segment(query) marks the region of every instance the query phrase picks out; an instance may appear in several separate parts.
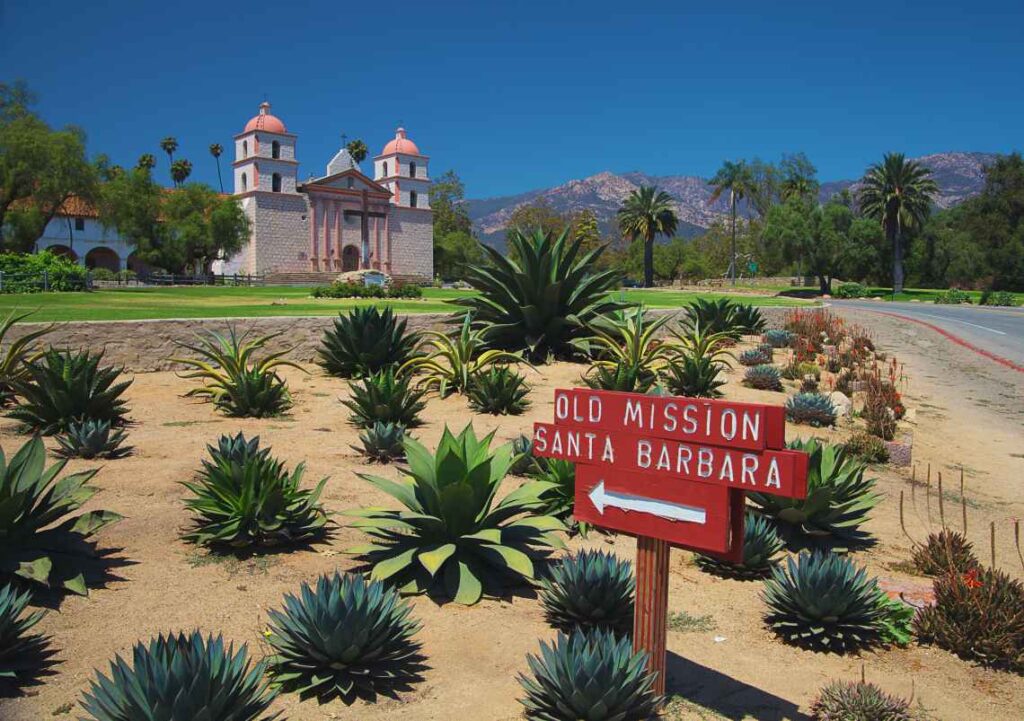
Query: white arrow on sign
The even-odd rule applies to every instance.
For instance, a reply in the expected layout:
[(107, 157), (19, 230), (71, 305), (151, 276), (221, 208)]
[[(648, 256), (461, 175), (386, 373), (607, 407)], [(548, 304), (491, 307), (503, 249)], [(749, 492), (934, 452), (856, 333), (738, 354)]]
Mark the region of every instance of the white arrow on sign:
[(635, 511), (669, 519), (702, 524), (706, 524), (706, 510), (702, 508), (652, 499), (628, 494), (606, 491), (603, 479), (590, 492), (588, 496), (599, 513), (603, 515), (606, 506), (629, 511)]

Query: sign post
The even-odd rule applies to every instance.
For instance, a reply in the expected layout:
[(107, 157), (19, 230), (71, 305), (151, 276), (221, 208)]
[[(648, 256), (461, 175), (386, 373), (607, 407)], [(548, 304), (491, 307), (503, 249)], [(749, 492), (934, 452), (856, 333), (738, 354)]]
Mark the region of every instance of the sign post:
[(533, 454), (573, 461), (576, 466), (574, 517), (596, 526), (633, 535), (637, 540), (635, 610), (633, 648), (648, 653), (650, 670), (657, 673), (655, 691), (664, 694), (665, 684), (669, 553), (672, 545), (739, 563), (742, 559), (745, 495), (749, 491), (799, 498), (807, 497), (807, 454), (786, 449), (784, 408), (763, 404), (571, 388), (555, 390), (555, 423), (534, 423)]

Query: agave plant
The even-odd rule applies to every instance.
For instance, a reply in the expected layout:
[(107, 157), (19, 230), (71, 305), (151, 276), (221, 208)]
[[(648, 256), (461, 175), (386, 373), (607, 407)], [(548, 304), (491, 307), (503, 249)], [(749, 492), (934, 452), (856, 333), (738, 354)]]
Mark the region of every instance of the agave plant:
[(540, 600), (548, 620), (554, 627), (568, 633), (577, 628), (585, 631), (595, 628), (610, 630), (620, 634), (630, 634), (633, 624), (635, 583), (631, 564), (610, 553), (585, 550), (564, 558), (552, 566), (547, 577), (542, 582)]
[(0, 587), (0, 693), (16, 688), (23, 682), (32, 679), (45, 663), (49, 655), (45, 638), (37, 634), (28, 633), (45, 615), (45, 611), (36, 611), (23, 615), (31, 599), (31, 593), (27, 590), (20, 590), (13, 584), (9, 583)]
[(10, 404), (14, 397), (14, 381), (24, 378), (26, 371), (25, 366), (27, 362), (36, 358), (39, 354), (36, 348), (36, 341), (51, 332), (55, 326), (50, 325), (27, 332), (9, 343), (6, 342), (8, 332), (18, 323), (31, 315), (31, 311), (23, 314), (13, 310), (0, 322), (0, 347), (7, 346), (0, 359), (0, 409)]
[(549, 485), (549, 490), (541, 495), (544, 503), (543, 512), (556, 517), (566, 523), (570, 533), (579, 533), (585, 537), (589, 530), (588, 524), (576, 521), (572, 518), (575, 496), (575, 464), (568, 460), (535, 456), (533, 466), (527, 473), (534, 480), (543, 482)]
[(368, 428), (378, 423), (400, 424), (406, 428), (412, 428), (421, 425), (419, 414), (426, 406), (423, 400), (424, 391), (412, 387), (408, 376), (398, 375), (392, 368), (377, 372), (359, 382), (350, 383), (350, 398), (341, 403), (351, 410), (350, 421), (359, 428)]
[(510, 474), (520, 476), (529, 475), (537, 466), (538, 459), (533, 456), (532, 451), (532, 440), (528, 435), (521, 434), (513, 440), (512, 444), (513, 460), (509, 470)]
[(887, 612), (879, 597), (880, 590), (875, 579), (868, 577), (866, 569), (857, 567), (849, 557), (829, 552), (805, 552), (773, 569), (771, 578), (765, 581), (763, 598), (768, 608), (766, 622), (785, 641), (815, 650), (841, 653), (877, 643), (880, 639)]
[(591, 368), (606, 368), (627, 367), (636, 369), (639, 374), (654, 376), (669, 363), (673, 348), (657, 338), (658, 333), (673, 318), (668, 314), (649, 321), (645, 307), (640, 305), (594, 318), (588, 325), (591, 335), (574, 341), (574, 345), (591, 357), (596, 358)]
[(530, 390), (523, 377), (506, 366), (492, 366), (486, 370), (478, 372), (471, 377), (467, 394), (470, 406), (475, 412), (497, 415), (520, 415), (531, 405), (526, 398)]
[(817, 393), (798, 393), (788, 399), (785, 406), (787, 419), (795, 423), (810, 425), (814, 427), (827, 427), (835, 424), (837, 413), (835, 406), (828, 397)]
[(89, 539), (100, 530), (121, 519), (121, 515), (105, 510), (93, 510), (74, 516), (69, 515), (88, 501), (99, 490), (87, 484), (97, 471), (91, 470), (71, 474), (56, 480), (68, 461), (61, 460), (49, 468), (45, 468), (46, 450), (42, 440), (36, 437), (24, 444), (8, 462), (0, 450), (0, 549), (0, 581), (12, 576), (45, 586), (86, 595), (85, 569), (96, 555)]
[(697, 320), (680, 331), (672, 331), (675, 338), (675, 356), (665, 369), (663, 380), (668, 390), (675, 395), (694, 397), (717, 397), (723, 395), (719, 389), (727, 380), (720, 378), (721, 372), (729, 366), (727, 359), (734, 356), (723, 347), (731, 340), (730, 334), (723, 332), (711, 332)]
[(76, 419), (87, 418), (119, 425), (123, 423), (128, 410), (122, 395), (133, 381), (119, 381), (123, 369), (101, 366), (103, 353), (62, 351), (51, 348), (41, 355), (25, 364), (23, 375), (11, 379), (11, 384), (20, 399), (19, 404), (9, 412), (9, 416), (21, 422), (34, 431), (47, 436), (64, 431)]
[(587, 325), (595, 318), (622, 308), (626, 305), (610, 295), (619, 285), (621, 275), (615, 270), (595, 271), (596, 263), (605, 250), (604, 245), (584, 253), (582, 237), (572, 240), (568, 229), (556, 236), (539, 228), (530, 232), (514, 228), (507, 235), (509, 254), (505, 255), (485, 245), (481, 246), (488, 255), (488, 263), (466, 266), (466, 279), (479, 293), (474, 296), (457, 299), (456, 303), (469, 307), (476, 324), (487, 329), (493, 347), (509, 351), (523, 351), (530, 362), (542, 362), (550, 355), (566, 357), (573, 353), (572, 340), (588, 334)]
[(743, 548), (742, 546), (743, 559), (739, 564), (711, 556), (698, 555), (696, 561), (705, 570), (719, 575), (746, 580), (760, 578), (768, 575), (778, 562), (778, 554), (784, 549), (784, 543), (773, 523), (760, 514), (747, 511), (745, 518)]
[(272, 353), (265, 353), (261, 359), (256, 356), (265, 351), (267, 344), (283, 333), (277, 333), (249, 339), (250, 331), (238, 334), (234, 326), (230, 326), (227, 336), (212, 331), (199, 335), (195, 344), (178, 344), (196, 354), (199, 358), (177, 358), (171, 359), (192, 369), (180, 376), (189, 379), (200, 379), (206, 382), (201, 387), (190, 390), (185, 396), (207, 398), (219, 409), (231, 416), (263, 418), (281, 414), (291, 406), (291, 397), (285, 382), (276, 370), (286, 366), (305, 371), (297, 364), (282, 358), (292, 350), (288, 348)]
[(759, 309), (749, 304), (741, 304), (736, 305), (735, 322), (742, 330), (743, 334), (754, 335), (761, 333), (765, 328), (766, 323), (762, 313)]
[(854, 720), (877, 721), (924, 721), (911, 710), (909, 701), (886, 693), (877, 686), (863, 680), (855, 682), (832, 681), (823, 688), (811, 706), (812, 718), (816, 721), (850, 721)]
[(750, 387), (755, 389), (775, 391), (782, 391), (783, 387), (780, 374), (779, 369), (772, 365), (766, 364), (760, 364), (747, 369), (744, 375), (744, 383)]
[(864, 542), (868, 537), (858, 529), (868, 520), (871, 509), (881, 500), (874, 492), (876, 478), (865, 478), (866, 463), (849, 454), (840, 445), (826, 445), (814, 439), (805, 441), (796, 439), (787, 444), (787, 448), (808, 453), (807, 495), (804, 500), (751, 492), (748, 497), (762, 512), (792, 530), (816, 539), (854, 543)]
[(683, 323), (684, 327), (693, 328), (699, 327), (709, 334), (716, 334), (721, 333), (732, 340), (738, 340), (746, 330), (737, 316), (739, 306), (728, 298), (720, 298), (712, 300), (701, 298), (697, 298), (686, 309)]
[(193, 514), (193, 528), (184, 534), (185, 540), (202, 545), (240, 547), (306, 542), (323, 535), (328, 518), (318, 501), (327, 479), (323, 479), (311, 490), (300, 489), (305, 464), (300, 464), (290, 474), (282, 462), (272, 457), (269, 448), (259, 449), (259, 437), (247, 440), (241, 432), (234, 436), (221, 436), (217, 446), (207, 445), (209, 458), (202, 461), (202, 466), (195, 480), (181, 482), (194, 495), (184, 502)]
[(424, 668), (419, 644), (412, 639), (421, 625), (410, 618), (411, 608), (394, 589), (354, 574), (336, 574), (320, 576), (314, 587), (303, 583), (298, 596), (285, 595), (283, 610), (269, 610), (271, 622), (266, 638), (274, 653), (269, 660), (271, 674), (284, 690), (299, 692), (301, 698), (315, 697), (321, 704), (337, 697), (350, 705), (357, 697), (374, 701), (378, 693), (393, 697), (397, 691), (408, 690)]
[(915, 547), (912, 556), (912, 563), (919, 572), (929, 576), (938, 576), (949, 573), (966, 573), (972, 569), (980, 568), (980, 563), (974, 553), (973, 546), (963, 534), (949, 529), (944, 529), (939, 532), (930, 534), (924, 544)]
[(741, 365), (750, 367), (759, 365), (770, 364), (773, 358), (771, 346), (764, 344), (754, 348), (742, 351), (737, 358)]
[(226, 645), (220, 636), (204, 638), (198, 630), (188, 634), (161, 634), (147, 644), (137, 643), (133, 648), (133, 666), (117, 655), (110, 666), (109, 677), (99, 672), (80, 702), (88, 716), (86, 721), (125, 721), (137, 719), (208, 719), (212, 721), (271, 721), (280, 717), (280, 713), (264, 714), (277, 695), (263, 679), (265, 663), (250, 664), (246, 644), (235, 653), (233, 645)]
[(513, 460), (511, 445), (490, 449), (493, 432), (479, 439), (469, 424), (456, 436), (446, 426), (435, 454), (413, 439), (404, 440), (408, 469), (406, 478), (399, 482), (360, 473), (364, 479), (402, 504), (401, 511), (374, 507), (347, 512), (357, 519), (350, 525), (362, 529), (375, 539), (371, 544), (349, 549), (372, 566), (371, 578), (396, 584), (403, 593), (430, 593), (445, 596), (463, 604), (475, 604), (485, 592), (492, 591), (498, 580), (533, 580), (535, 576), (534, 557), (560, 542), (556, 533), (566, 529), (562, 522), (551, 515), (541, 515), (544, 494), (552, 484), (537, 481), (527, 482), (495, 503), (495, 495)]
[(368, 428), (359, 436), (362, 447), (352, 445), (352, 448), (366, 456), (372, 462), (387, 463), (404, 458), (404, 449), (405, 427), (399, 423), (378, 421)]
[(520, 702), (526, 707), (526, 718), (537, 721), (566, 721), (584, 719), (591, 721), (643, 721), (655, 717), (661, 700), (653, 691), (655, 674), (647, 672), (647, 654), (643, 651), (634, 653), (630, 639), (607, 631), (595, 630), (587, 633), (576, 631), (569, 636), (559, 633), (552, 646), (542, 642), (539, 656), (528, 655), (527, 660), (532, 677), (521, 674), (518, 679), (527, 694)]
[(386, 308), (382, 311), (375, 306), (353, 308), (347, 315), (341, 314), (334, 321), (334, 325), (324, 333), (321, 346), (318, 351), (320, 365), (331, 375), (347, 378), (361, 378), (391, 367), (398, 367), (410, 359), (419, 340), (418, 334), (406, 331), (407, 321), (398, 319), (391, 308)]
[(475, 375), (497, 363), (521, 363), (524, 359), (520, 355), (492, 348), (488, 349), (487, 329), (472, 329), (472, 314), (467, 313), (458, 331), (451, 335), (438, 331), (426, 331), (419, 348), (422, 353), (403, 364), (399, 371), (425, 372), (425, 378), (418, 384), (425, 389), (435, 389), (443, 397), (451, 393), (465, 393), (470, 386), (470, 381)]
[(775, 348), (785, 348), (790, 346), (794, 338), (794, 334), (787, 330), (783, 329), (769, 329), (764, 332), (762, 336), (763, 342), (768, 344)]
[(121, 428), (112, 428), (110, 421), (83, 420), (71, 422), (65, 431), (55, 437), (59, 447), (54, 451), (61, 457), (77, 457), (85, 459), (101, 458), (114, 459), (124, 457), (132, 452), (133, 447), (122, 445), (126, 439), (126, 431)]
[(648, 393), (654, 389), (658, 380), (658, 376), (648, 369), (630, 364), (620, 359), (608, 364), (596, 364), (591, 366), (581, 379), (587, 386), (594, 389), (637, 393)]

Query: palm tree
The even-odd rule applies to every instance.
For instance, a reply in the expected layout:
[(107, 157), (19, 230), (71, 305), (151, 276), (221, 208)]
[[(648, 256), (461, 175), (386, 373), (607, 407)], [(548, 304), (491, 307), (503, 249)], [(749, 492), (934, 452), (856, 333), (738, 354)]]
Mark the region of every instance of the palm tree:
[(209, 146), (209, 153), (215, 158), (217, 166), (219, 184), (221, 193), (224, 192), (221, 170), (219, 159), (223, 151), (222, 145), (215, 143)]
[(181, 160), (174, 161), (171, 166), (171, 173), (175, 186), (179, 186), (190, 176), (192, 169), (192, 165), (190, 161), (186, 159), (179, 159)]
[(368, 149), (365, 143), (360, 139), (354, 139), (345, 146), (348, 151), (350, 156), (355, 163), (360, 163), (368, 156)]
[(672, 236), (678, 227), (678, 218), (674, 209), (674, 202), (670, 195), (654, 186), (642, 186), (627, 197), (617, 214), (619, 227), (622, 233), (634, 241), (641, 236), (644, 240), (644, 287), (653, 286), (653, 253), (654, 241), (657, 235)]
[(858, 195), (861, 212), (866, 216), (880, 222), (893, 251), (893, 294), (902, 292), (904, 283), (903, 260), (903, 230), (920, 227), (930, 210), (933, 198), (938, 191), (938, 186), (931, 178), (931, 171), (913, 160), (908, 160), (903, 153), (887, 153), (881, 162), (868, 167)]
[(710, 198), (712, 203), (718, 200), (724, 191), (729, 190), (732, 225), (732, 239), (730, 273), (732, 284), (736, 284), (736, 244), (737, 222), (737, 202), (755, 191), (754, 178), (746, 162), (742, 160), (738, 162), (725, 161), (714, 177), (708, 182), (715, 188)]
[(155, 167), (156, 161), (154, 155), (150, 153), (145, 153), (140, 155), (137, 162), (137, 168), (141, 169), (150, 170)]
[(807, 176), (797, 175), (793, 175), (783, 180), (781, 188), (781, 195), (783, 200), (811, 198), (818, 192), (818, 186), (817, 182)]
[(177, 150), (178, 146), (177, 140), (172, 136), (168, 136), (160, 141), (160, 148), (168, 155), (170, 167), (172, 168), (172, 181), (173, 179), (173, 165), (174, 161), (173, 154)]

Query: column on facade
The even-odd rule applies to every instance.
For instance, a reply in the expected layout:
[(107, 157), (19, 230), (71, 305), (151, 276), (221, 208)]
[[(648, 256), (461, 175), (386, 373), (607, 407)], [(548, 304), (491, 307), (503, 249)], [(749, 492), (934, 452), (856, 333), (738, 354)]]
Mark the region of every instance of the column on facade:
[(382, 269), (389, 273), (392, 273), (392, 242), (389, 225), (390, 213), (385, 216), (385, 239), (386, 257), (382, 265)]
[(340, 201), (335, 204), (335, 255), (332, 260), (331, 267), (333, 271), (340, 267), (340, 260), (343, 249), (343, 240), (342, 236), (343, 216), (344, 211), (343, 202)]
[(317, 200), (311, 198), (310, 205), (310, 211), (311, 215), (310, 220), (310, 257), (313, 270), (319, 270), (318, 259), (318, 231), (317, 227), (318, 219), (318, 204)]
[[(383, 270), (382, 255), (382, 237), (380, 217), (377, 217), (376, 238), (374, 256), (374, 264), (377, 269)], [(386, 215), (385, 217), (385, 224), (386, 222)]]
[(331, 246), (330, 223), (331, 207), (332, 203), (328, 200), (324, 200), (322, 206), (322, 212), (321, 212), (323, 227), (323, 248), (321, 270), (326, 270), (330, 268)]

